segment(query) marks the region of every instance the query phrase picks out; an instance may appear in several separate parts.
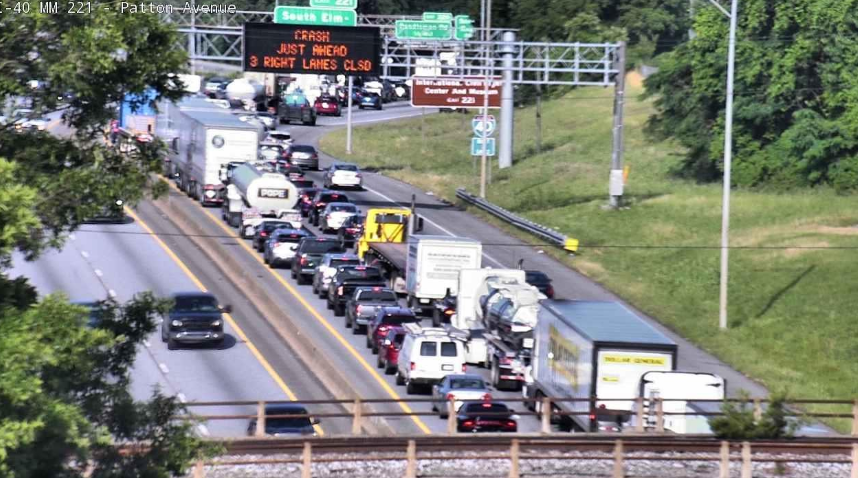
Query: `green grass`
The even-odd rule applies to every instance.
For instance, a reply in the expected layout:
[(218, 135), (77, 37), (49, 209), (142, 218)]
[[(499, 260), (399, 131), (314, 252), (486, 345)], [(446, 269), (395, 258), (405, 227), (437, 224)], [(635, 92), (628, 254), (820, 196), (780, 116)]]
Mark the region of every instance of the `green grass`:
[[(488, 196), (491, 201), (581, 240), (581, 254), (572, 260), (558, 251), (551, 252), (663, 323), (772, 390), (781, 390), (796, 398), (849, 399), (858, 395), (858, 249), (805, 249), (785, 247), (858, 247), (858, 209), (855, 197), (839, 196), (828, 190), (779, 193), (737, 190), (732, 194), (731, 245), (780, 249), (732, 249), (730, 256), (729, 332), (718, 332), (719, 256), (721, 185), (701, 185), (674, 178), (669, 172), (678, 163), (682, 149), (669, 142), (648, 142), (641, 129), (653, 110), (651, 104), (638, 99), (639, 90), (631, 90), (626, 107), (626, 160), (631, 172), (626, 190), (627, 210), (604, 211), (611, 151), (611, 89), (581, 89), (543, 105), (544, 151), (536, 155), (534, 108), (516, 109), (515, 167), (504, 171), (494, 170)], [(355, 129), (353, 161), (454, 201), (457, 186), (476, 193), (478, 181), (469, 152), (470, 115), (430, 115), (425, 118), (425, 142), (421, 140), (421, 118)], [(322, 150), (345, 159), (343, 129), (322, 138)], [(848, 430), (848, 422), (834, 422), (839, 429)]]

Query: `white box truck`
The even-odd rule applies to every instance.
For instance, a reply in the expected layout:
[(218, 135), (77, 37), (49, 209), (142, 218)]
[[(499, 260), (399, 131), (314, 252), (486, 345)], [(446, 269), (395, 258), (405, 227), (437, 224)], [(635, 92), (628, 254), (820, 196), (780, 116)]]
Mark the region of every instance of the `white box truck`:
[(431, 311), (434, 301), (444, 298), (448, 290), (455, 295), (458, 288), (459, 272), (463, 269), (481, 268), (482, 246), (480, 242), (472, 239), (446, 236), (424, 235), (413, 235), (408, 238), (406, 265), (406, 289), (408, 306), (413, 309), (426, 309)]
[[(537, 398), (536, 411), (541, 413), (542, 397), (586, 399), (585, 401), (565, 402), (559, 401), (554, 404), (554, 409), (575, 414), (568, 417), (574, 427), (588, 432), (607, 431), (619, 431), (634, 409), (642, 376), (647, 372), (670, 371), (676, 370), (677, 344), (618, 302), (543, 300), (534, 332), (535, 345), (532, 360), (532, 381), (523, 388), (525, 398)], [(605, 399), (629, 399), (616, 401)]]
[[(681, 434), (708, 434), (712, 432), (708, 422), (708, 416), (699, 413), (719, 412), (722, 402), (712, 402), (708, 400), (718, 400), (722, 401), (726, 398), (727, 386), (725, 379), (713, 373), (677, 371), (653, 371), (642, 374), (639, 389), (639, 396), (644, 399), (645, 408), (643, 420), (646, 429), (656, 428), (657, 416), (653, 400), (659, 398), (663, 400), (663, 426), (666, 431)], [(636, 424), (637, 417), (633, 416), (630, 423), (630, 427)]]
[(161, 104), (156, 124), (156, 134), (168, 144), (169, 152), (167, 172), (175, 178), (178, 187), (205, 206), (214, 205), (220, 206), (223, 202), (221, 169), (228, 163), (252, 161), (257, 159), (259, 141), (264, 132), (259, 126), (244, 122), (227, 110), (203, 99), (192, 98), (184, 100), (177, 105), (165, 101)]

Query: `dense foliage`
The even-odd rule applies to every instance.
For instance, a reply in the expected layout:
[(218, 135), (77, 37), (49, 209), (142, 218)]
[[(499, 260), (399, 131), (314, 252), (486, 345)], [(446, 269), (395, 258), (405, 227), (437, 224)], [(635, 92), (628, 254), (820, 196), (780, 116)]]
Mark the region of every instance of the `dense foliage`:
[(754, 407), (749, 403), (749, 396), (745, 393), (740, 394), (741, 403), (727, 402), (722, 406), (722, 416), (715, 416), (710, 418), (709, 423), (713, 432), (718, 438), (732, 440), (767, 439), (782, 439), (792, 437), (797, 429), (802, 425), (803, 420), (796, 418), (790, 418), (790, 413), (786, 405), (786, 396), (782, 394), (774, 394), (765, 405), (758, 419), (755, 415)]
[[(134, 155), (122, 155), (105, 145), (105, 127), (116, 114), (116, 105), (126, 92), (140, 92), (149, 85), (163, 98), (180, 98), (182, 86), (170, 75), (181, 72), (186, 59), (176, 32), (153, 15), (127, 15), (96, 8), (89, 14), (2, 14), (0, 20), (0, 104), (7, 115), (14, 107), (29, 106), (41, 115), (53, 112), (51, 125), (60, 127), (67, 137), (60, 138), (43, 131), (15, 131), (10, 121), (0, 127), (0, 385), (0, 477), (115, 477), (134, 476), (165, 477), (183, 473), (189, 462), (205, 450), (187, 423), (172, 418), (184, 409), (175, 399), (156, 394), (147, 402), (135, 402), (129, 392), (129, 372), (142, 339), (155, 330), (155, 318), (167, 305), (145, 293), (124, 306), (106, 302), (100, 324), (87, 328), (83, 308), (69, 305), (64, 297), (48, 297), (37, 303), (37, 293), (24, 279), (6, 277), (14, 250), (32, 259), (47, 247), (60, 245), (66, 234), (119, 199), (130, 205), (157, 189), (148, 175), (157, 167), (155, 148), (143, 148)], [(148, 441), (152, 447), (127, 457), (119, 454), (113, 442)], [(62, 125), (56, 112), (62, 111)], [(41, 80), (37, 87), (30, 80)]]
[[(830, 0), (803, 0), (787, 3), (764, 0), (748, 0), (741, 3), (737, 40), (734, 117), (734, 150), (733, 181), (738, 186), (761, 186), (796, 187), (829, 184), (841, 190), (858, 188), (858, 85), (852, 72), (858, 61), (858, 27), (852, 19), (855, 3)], [(658, 113), (650, 122), (650, 131), (659, 136), (676, 138), (689, 149), (680, 172), (701, 180), (711, 180), (719, 177), (722, 167), (728, 24), (724, 15), (712, 8), (706, 8), (696, 16), (694, 28), (697, 37), (664, 57), (660, 71), (646, 82), (647, 92), (655, 98)]]

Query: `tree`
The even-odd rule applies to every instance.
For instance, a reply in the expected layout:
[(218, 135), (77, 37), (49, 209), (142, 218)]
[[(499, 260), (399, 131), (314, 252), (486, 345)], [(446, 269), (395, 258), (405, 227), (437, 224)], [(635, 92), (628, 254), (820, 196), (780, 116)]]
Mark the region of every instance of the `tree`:
[(722, 439), (737, 440), (762, 439), (780, 439), (792, 437), (797, 429), (802, 425), (803, 420), (796, 418), (791, 418), (786, 406), (787, 395), (783, 394), (774, 394), (769, 400), (759, 419), (755, 418), (755, 413), (749, 402), (749, 395), (743, 391), (740, 396), (741, 403), (725, 402), (722, 406), (723, 416), (714, 416), (709, 419), (710, 428), (717, 437)]
[[(826, 0), (801, 0), (787, 4), (763, 0), (747, 0), (740, 11), (737, 37), (734, 118), (734, 148), (733, 181), (738, 186), (806, 187), (829, 184), (844, 192), (858, 187), (858, 82), (851, 73), (858, 62), (858, 29), (851, 20), (851, 3)], [(674, 137), (687, 147), (687, 152), (679, 172), (702, 181), (719, 179), (722, 168), (728, 22), (715, 8), (706, 8), (698, 13), (694, 26), (697, 37), (664, 56), (660, 71), (646, 81), (647, 94), (655, 98), (657, 113), (650, 119), (649, 130), (655, 137)]]

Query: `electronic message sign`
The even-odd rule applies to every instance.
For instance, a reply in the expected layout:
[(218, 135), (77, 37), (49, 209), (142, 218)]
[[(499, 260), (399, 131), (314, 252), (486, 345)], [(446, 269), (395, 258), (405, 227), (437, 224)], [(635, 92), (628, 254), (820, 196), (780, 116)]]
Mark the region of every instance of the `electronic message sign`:
[(357, 27), (313, 26), (269, 23), (244, 23), (244, 71), (288, 74), (293, 73), (325, 74), (368, 75), (378, 76), (381, 72), (380, 57), (381, 43), (378, 27)]

